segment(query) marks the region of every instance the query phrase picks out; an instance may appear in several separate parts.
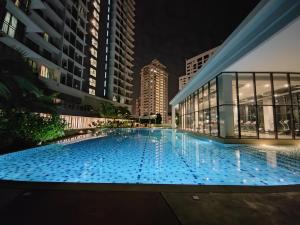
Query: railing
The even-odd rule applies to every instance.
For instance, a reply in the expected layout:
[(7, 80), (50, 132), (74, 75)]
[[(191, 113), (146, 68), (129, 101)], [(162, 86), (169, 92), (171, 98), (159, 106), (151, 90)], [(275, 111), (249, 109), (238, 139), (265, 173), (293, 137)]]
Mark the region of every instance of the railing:
[(10, 24), (5, 21), (4, 20), (3, 25), (1, 31), (3, 32), (9, 36), (13, 38), (15, 37), (16, 29), (17, 28), (10, 25)]

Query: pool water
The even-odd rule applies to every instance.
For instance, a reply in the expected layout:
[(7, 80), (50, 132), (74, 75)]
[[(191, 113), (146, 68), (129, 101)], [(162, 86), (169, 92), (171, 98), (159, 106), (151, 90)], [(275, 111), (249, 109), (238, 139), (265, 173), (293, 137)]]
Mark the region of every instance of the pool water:
[(26, 181), (59, 182), (103, 183), (164, 184), (220, 185), (279, 185), (300, 184), (300, 149), (293, 147), (256, 146), (244, 145), (226, 145), (199, 138), (183, 132), (169, 129), (118, 129), (112, 131), (106, 136), (70, 144), (54, 144), (8, 154), (0, 156), (0, 180)]

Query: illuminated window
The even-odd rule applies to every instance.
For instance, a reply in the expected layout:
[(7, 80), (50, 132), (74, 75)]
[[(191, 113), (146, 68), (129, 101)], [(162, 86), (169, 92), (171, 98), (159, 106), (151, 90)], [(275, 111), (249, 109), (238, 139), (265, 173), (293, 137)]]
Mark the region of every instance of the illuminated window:
[(90, 88), (89, 89), (89, 94), (94, 95), (95, 95), (95, 90)]
[(40, 75), (42, 77), (49, 78), (50, 76), (49, 77), (50, 73), (49, 75), (49, 70), (46, 66), (42, 65), (41, 64)]
[(96, 80), (92, 78), (89, 78), (89, 85), (95, 87), (96, 87)]
[(83, 16), (84, 18), (85, 14), (85, 11), (82, 5), (80, 5), (79, 4), (78, 9), (79, 14)]
[(96, 1), (93, 2), (94, 7), (98, 10), (99, 13), (100, 11), (100, 6), (98, 2)]
[(49, 35), (47, 33), (43, 33), (43, 39), (47, 41), (48, 43), (49, 41)]
[(96, 60), (93, 58), (91, 58), (90, 61), (91, 65), (95, 67), (97, 67), (97, 60)]
[(30, 67), (31, 67), (33, 72), (38, 72), (37, 65), (35, 61), (28, 59), (28, 63)]
[(7, 12), (5, 16), (5, 17), (2, 27), (2, 31), (7, 34), (11, 37), (14, 37), (15, 36), (15, 32), (17, 27), (17, 19), (8, 12)]
[(94, 18), (91, 22), (96, 29), (97, 31), (99, 28), (99, 24)]
[(96, 39), (92, 38), (92, 45), (96, 48), (98, 48), (98, 41)]
[(98, 22), (99, 20), (99, 13), (95, 10), (93, 11), (93, 15), (97, 20)]
[(98, 39), (98, 31), (96, 29), (92, 28), (91, 31), (92, 35), (96, 38)]
[(92, 55), (97, 58), (97, 50), (96, 49), (92, 47), (90, 50)]
[(90, 68), (90, 75), (96, 77), (96, 70), (92, 68)]
[(20, 5), (20, 0), (16, 0), (15, 3), (15, 4), (18, 8)]

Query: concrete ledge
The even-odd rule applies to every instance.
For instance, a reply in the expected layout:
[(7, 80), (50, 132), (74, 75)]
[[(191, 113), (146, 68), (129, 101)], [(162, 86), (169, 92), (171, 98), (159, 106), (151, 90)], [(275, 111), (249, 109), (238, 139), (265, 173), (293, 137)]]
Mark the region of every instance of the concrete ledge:
[(270, 186), (251, 186), (229, 185), (176, 185), (154, 184), (116, 184), (74, 183), (48, 182), (34, 182), (12, 181), (6, 181), (2, 180), (0, 183), (0, 188), (28, 189), (47, 190), (72, 190), (99, 191), (117, 191), (150, 192), (171, 192), (182, 193), (186, 192), (213, 193), (266, 193), (289, 192), (295, 192), (300, 191), (300, 184), (296, 185)]
[(178, 129), (181, 133), (182, 132), (188, 133), (197, 137), (203, 138), (215, 141), (220, 143), (227, 144), (256, 144), (254, 145), (261, 144), (280, 145), (300, 145), (300, 138), (299, 140), (287, 139), (280, 139), (282, 140), (276, 139), (249, 139), (245, 138), (241, 139), (237, 138), (223, 138), (202, 134), (195, 132), (186, 130)]

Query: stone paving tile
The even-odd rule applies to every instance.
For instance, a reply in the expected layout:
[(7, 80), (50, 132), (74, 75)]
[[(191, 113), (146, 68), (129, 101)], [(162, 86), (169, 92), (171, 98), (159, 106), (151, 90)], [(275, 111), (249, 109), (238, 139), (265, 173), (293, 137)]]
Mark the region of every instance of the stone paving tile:
[(0, 209), (0, 224), (3, 225), (103, 225), (127, 225), (153, 225), (151, 224), (160, 225), (178, 225), (180, 224), (160, 193), (156, 192), (104, 192), (82, 191), (57, 191), (36, 190), (32, 191), (27, 191), (17, 197)]
[(218, 224), (227, 225), (236, 225), (240, 224), (247, 225), (283, 225), (300, 225), (300, 192), (288, 192), (286, 193), (206, 193), (163, 193), (163, 195), (183, 225), (199, 225), (203, 224), (208, 225), (214, 225)]

